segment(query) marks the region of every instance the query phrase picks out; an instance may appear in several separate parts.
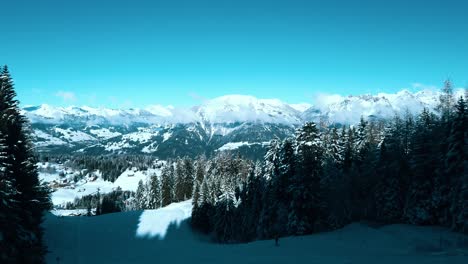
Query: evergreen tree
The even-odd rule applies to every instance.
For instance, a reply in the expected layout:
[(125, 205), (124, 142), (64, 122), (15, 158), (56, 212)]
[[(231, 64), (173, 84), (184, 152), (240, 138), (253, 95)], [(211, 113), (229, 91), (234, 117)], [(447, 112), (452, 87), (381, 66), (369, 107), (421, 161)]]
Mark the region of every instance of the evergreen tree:
[(445, 165), (447, 169), (446, 173), (451, 177), (450, 180), (451, 205), (450, 212), (452, 217), (450, 225), (455, 229), (463, 232), (468, 233), (468, 179), (467, 175), (468, 163), (468, 118), (466, 101), (461, 96), (457, 102), (455, 116), (448, 141), (448, 152), (446, 156)]
[(161, 200), (162, 196), (161, 195), (161, 188), (159, 179), (157, 175), (152, 175), (150, 178), (150, 183), (148, 187), (149, 189), (149, 195), (148, 200), (149, 208), (152, 209), (156, 209), (161, 207)]
[(215, 219), (213, 229), (216, 238), (219, 242), (223, 242), (225, 243), (233, 241), (235, 225), (235, 220), (234, 222), (235, 214), (235, 195), (234, 191), (231, 186), (227, 185), (223, 185), (222, 192), (216, 204), (215, 211)]
[(200, 192), (201, 186), (205, 176), (205, 171), (206, 161), (201, 158), (197, 161), (195, 173), (195, 178), (193, 182), (192, 205), (193, 203), (194, 208), (198, 206), (200, 199)]
[(435, 224), (435, 210), (432, 201), (432, 193), (434, 189), (434, 183), (436, 167), (436, 155), (434, 155), (434, 149), (436, 145), (433, 141), (434, 139), (432, 133), (434, 129), (435, 117), (425, 108), (416, 122), (415, 131), (413, 138), (413, 148), (411, 165), (413, 173), (410, 184), (405, 211), (405, 216), (411, 224)]
[(169, 162), (163, 166), (161, 174), (161, 201), (162, 205), (161, 206), (163, 207), (168, 205), (174, 201), (174, 170), (171, 162)]
[(454, 102), (453, 87), (452, 83), (450, 80), (446, 80), (444, 83), (441, 94), (439, 98), (439, 105), (438, 103), (437, 110), (439, 111), (441, 118), (442, 123), (446, 123), (450, 122), (452, 114), (454, 109), (453, 108), (455, 104)]
[(148, 209), (147, 205), (148, 205), (147, 189), (145, 185), (141, 179), (138, 183), (138, 188), (137, 186), (136, 194), (137, 206), (138, 210), (141, 210)]
[(185, 178), (185, 174), (183, 160), (179, 159), (176, 161), (174, 177), (175, 178), (174, 189), (174, 200), (177, 202), (184, 201), (186, 195)]
[(35, 158), (33, 152), (26, 119), (21, 115), (13, 85), (13, 81), (6, 65), (0, 73), (0, 133), (3, 137), (4, 152), (5, 152), (3, 164), (4, 177), (3, 185), (10, 184), (12, 185), (10, 189), (15, 192), (9, 192), (15, 202), (14, 207), (18, 209), (7, 213), (11, 216), (17, 218), (17, 228), (6, 230), (2, 230), (10, 226), (1, 226), (0, 230), (4, 235), (4, 241), (9, 249), (5, 255), (1, 255), (5, 263), (13, 259), (20, 263), (44, 263), (45, 247), (42, 242), (42, 230), (41, 225), (43, 218), (43, 213), (51, 207), (49, 195), (49, 190), (39, 182)]
[(195, 168), (194, 168), (192, 160), (186, 157), (183, 161), (183, 183), (184, 189), (183, 194), (184, 192), (183, 200), (186, 200), (191, 198), (193, 193), (194, 180), (195, 176)]
[(402, 220), (406, 190), (410, 173), (405, 150), (403, 123), (399, 118), (395, 118), (393, 123), (388, 130), (384, 140), (381, 145), (379, 159), (377, 166), (378, 180), (375, 194), (376, 202), (376, 219), (382, 222), (393, 223), (398, 223)]
[(305, 234), (322, 229), (325, 221), (324, 209), (324, 204), (322, 198), (323, 193), (321, 183), (323, 150), (321, 146), (319, 132), (314, 123), (306, 123), (303, 127), (299, 129), (296, 135), (296, 139), (299, 169), (293, 178), (290, 188), (291, 194), (289, 224), (289, 229), (292, 234)]
[(7, 158), (6, 147), (4, 144), (4, 138), (2, 134), (0, 134), (0, 237), (5, 237), (5, 239), (0, 239), (0, 259), (2, 262), (6, 262), (14, 256), (18, 254), (19, 249), (13, 247), (8, 243), (15, 238), (13, 237), (22, 228), (16, 224), (18, 221), (18, 205), (15, 199), (17, 192), (13, 183), (14, 179), (9, 171), (7, 172), (8, 166), (5, 162)]

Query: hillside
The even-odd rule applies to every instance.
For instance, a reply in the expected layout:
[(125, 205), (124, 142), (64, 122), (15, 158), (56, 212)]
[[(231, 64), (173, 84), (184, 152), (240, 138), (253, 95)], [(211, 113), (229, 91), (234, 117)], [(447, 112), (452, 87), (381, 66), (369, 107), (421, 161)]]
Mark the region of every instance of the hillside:
[[(48, 214), (44, 226), (46, 230), (45, 237), (50, 252), (47, 256), (47, 263), (75, 264), (88, 263), (172, 263), (316, 263), (464, 263), (468, 262), (467, 238), (460, 234), (453, 233), (443, 228), (410, 226), (406, 225), (393, 225), (381, 227), (371, 227), (365, 224), (355, 223), (333, 232), (297, 237), (281, 238), (278, 247), (270, 240), (242, 244), (226, 245), (210, 243), (207, 237), (192, 232), (188, 223), (191, 210), (191, 200), (170, 205), (162, 209), (117, 213), (92, 217), (58, 217)], [(460, 247), (465, 240), (465, 248)]]

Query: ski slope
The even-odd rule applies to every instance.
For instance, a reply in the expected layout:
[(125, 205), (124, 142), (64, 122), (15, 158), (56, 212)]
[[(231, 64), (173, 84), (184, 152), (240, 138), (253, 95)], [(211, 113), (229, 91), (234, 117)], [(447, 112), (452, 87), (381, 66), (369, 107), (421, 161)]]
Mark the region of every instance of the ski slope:
[[(45, 223), (45, 239), (50, 251), (47, 257), (47, 263), (75, 264), (112, 263), (168, 263), (172, 264), (181, 263), (294, 263), (360, 263), (452, 263), (468, 263), (468, 237), (451, 232), (444, 228), (424, 227), (417, 227), (405, 225), (393, 225), (377, 228), (373, 228), (363, 224), (355, 223), (333, 232), (297, 237), (281, 238), (278, 248), (272, 240), (258, 241), (246, 244), (224, 245), (211, 243), (207, 237), (191, 231), (188, 224), (191, 208), (191, 201), (179, 202), (160, 209), (110, 214), (92, 217), (58, 217), (51, 214), (47, 215)], [(464, 239), (466, 248), (460, 246)]]

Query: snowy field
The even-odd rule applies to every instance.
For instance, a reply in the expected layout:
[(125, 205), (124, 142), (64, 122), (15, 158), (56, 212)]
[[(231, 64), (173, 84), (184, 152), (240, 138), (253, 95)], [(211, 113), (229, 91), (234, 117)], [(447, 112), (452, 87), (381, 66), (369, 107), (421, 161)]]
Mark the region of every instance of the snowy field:
[(274, 241), (259, 241), (246, 244), (226, 245), (212, 244), (205, 236), (192, 232), (187, 223), (191, 208), (191, 202), (187, 201), (170, 205), (162, 209), (109, 214), (95, 217), (59, 217), (49, 214), (45, 222), (45, 239), (49, 247), (48, 263), (84, 263), (88, 264), (119, 263), (249, 263), (330, 263), (352, 264), (369, 263), (409, 263), (413, 264), (426, 263), (468, 263), (468, 249), (460, 246), (464, 242), (466, 247), (468, 237), (441, 228), (425, 227), (417, 227), (405, 225), (392, 225), (379, 228), (373, 228), (363, 224), (355, 223), (337, 231), (300, 237), (281, 238), (277, 248)]
[[(52, 186), (53, 192), (51, 196), (53, 205), (56, 206), (63, 206), (68, 202), (73, 202), (75, 198), (80, 198), (86, 195), (95, 194), (99, 191), (102, 194), (111, 192), (119, 187), (124, 191), (136, 191), (140, 179), (144, 182), (148, 180), (151, 175), (156, 175), (159, 177), (161, 173), (160, 169), (150, 169), (141, 171), (134, 169), (128, 169), (125, 171), (113, 182), (103, 180), (100, 172), (98, 171), (88, 172), (82, 179), (77, 182), (73, 182), (73, 177), (80, 172), (65, 167), (61, 164), (49, 163), (38, 163), (38, 168), (43, 169), (48, 167), (55, 169), (51, 174), (43, 171), (38, 172), (40, 180), (47, 183)], [(60, 177), (60, 173), (62, 173), (63, 177)]]

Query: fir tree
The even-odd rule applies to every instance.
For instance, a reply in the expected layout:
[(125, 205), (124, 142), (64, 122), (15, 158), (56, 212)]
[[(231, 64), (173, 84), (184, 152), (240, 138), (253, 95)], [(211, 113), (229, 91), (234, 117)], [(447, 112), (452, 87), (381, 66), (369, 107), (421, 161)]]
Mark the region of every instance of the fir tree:
[(161, 207), (161, 188), (159, 179), (157, 175), (152, 175), (150, 178), (150, 182), (148, 188), (149, 188), (148, 199), (149, 208), (152, 209), (156, 209)]
[(136, 194), (137, 206), (139, 210), (149, 209), (148, 208), (147, 206), (148, 204), (147, 189), (145, 185), (141, 179), (138, 183), (138, 188), (137, 186)]
[(314, 123), (306, 123), (302, 128), (297, 131), (296, 138), (297, 150), (299, 169), (293, 178), (290, 186), (291, 194), (289, 225), (289, 229), (292, 234), (305, 234), (321, 229), (325, 221), (324, 208), (324, 204), (322, 198), (323, 193), (321, 183), (323, 150), (321, 146), (319, 132)]
[(415, 131), (413, 138), (412, 169), (413, 173), (409, 188), (405, 211), (405, 215), (410, 223), (417, 224), (435, 224), (435, 217), (434, 206), (432, 202), (432, 193), (434, 189), (434, 183), (436, 167), (437, 162), (435, 161), (434, 148), (435, 145), (433, 141), (434, 117), (427, 109), (424, 109), (416, 122)]
[(457, 102), (455, 116), (448, 141), (448, 152), (446, 156), (445, 165), (447, 169), (446, 173), (452, 178), (450, 178), (451, 208), (450, 206), (451, 221), (450, 225), (456, 230), (460, 230), (465, 233), (468, 233), (468, 179), (467, 175), (468, 163), (468, 118), (466, 101), (461, 96)]
[(174, 170), (171, 162), (169, 162), (163, 166), (161, 174), (161, 202), (163, 207), (168, 205), (174, 201)]
[[(11, 258), (21, 263), (43, 263), (43, 257), (45, 253), (45, 247), (42, 242), (42, 232), (41, 223), (43, 219), (43, 212), (51, 207), (48, 189), (39, 182), (35, 158), (33, 152), (26, 119), (20, 113), (12, 79), (6, 65), (0, 75), (0, 134), (2, 134), (4, 139), (4, 145), (5, 157), (3, 162), (4, 166), (4, 179), (9, 179), (2, 184), (12, 184), (11, 190), (16, 190), (15, 194), (11, 193), (15, 202), (16, 212), (11, 212), (17, 219), (18, 228), (13, 230), (5, 230), (5, 242), (8, 246), (17, 250), (8, 250), (12, 255), (5, 255), (6, 262)], [(1, 229), (6, 228), (2, 226)]]

